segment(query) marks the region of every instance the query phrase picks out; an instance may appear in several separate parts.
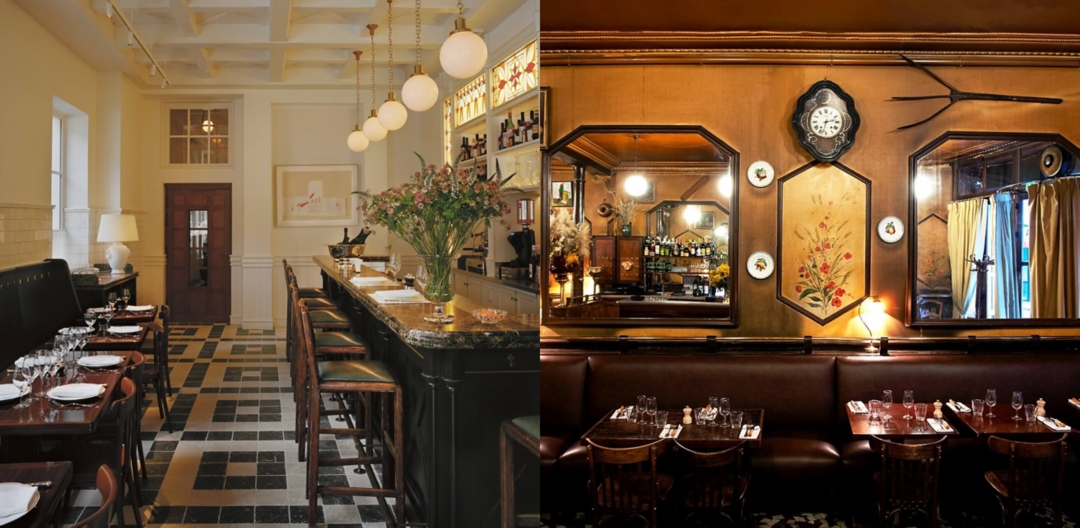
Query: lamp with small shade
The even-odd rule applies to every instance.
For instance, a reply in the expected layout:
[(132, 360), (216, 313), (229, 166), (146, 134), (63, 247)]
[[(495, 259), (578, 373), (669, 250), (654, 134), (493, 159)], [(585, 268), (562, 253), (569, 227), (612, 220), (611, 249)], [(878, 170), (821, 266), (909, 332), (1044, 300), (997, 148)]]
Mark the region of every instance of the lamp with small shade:
[(123, 244), (123, 242), (133, 242), (139, 240), (135, 217), (129, 214), (103, 214), (101, 218), (97, 240), (99, 242), (112, 242), (111, 246), (106, 250), (106, 257), (113, 274), (123, 273), (130, 255), (130, 249)]

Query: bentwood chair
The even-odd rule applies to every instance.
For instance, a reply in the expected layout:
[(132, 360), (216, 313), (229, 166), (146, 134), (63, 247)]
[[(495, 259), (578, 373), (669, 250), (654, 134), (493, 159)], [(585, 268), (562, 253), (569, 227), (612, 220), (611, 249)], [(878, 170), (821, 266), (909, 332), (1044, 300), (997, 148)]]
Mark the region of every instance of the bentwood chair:
[(746, 441), (718, 452), (697, 452), (675, 441), (676, 455), (680, 472), (677, 485), (676, 505), (681, 526), (715, 526), (723, 519), (732, 525), (738, 525), (746, 521), (746, 500), (749, 487), (749, 476), (746, 465), (747, 450)]
[(114, 505), (116, 501), (117, 489), (117, 480), (108, 465), (103, 465), (98, 468), (96, 478), (96, 487), (101, 496), (101, 507), (95, 512), (79, 522), (75, 523), (72, 528), (108, 528), (112, 517)]
[[(308, 308), (300, 303), (299, 310), (302, 332), (299, 336), (301, 344), (298, 350), (307, 382), (306, 401), (297, 405), (297, 409), (307, 406), (307, 488), (309, 526), (315, 526), (319, 495), (363, 496), (395, 499), (393, 526), (404, 526), (404, 465), (403, 410), (402, 389), (387, 366), (378, 360), (349, 360), (317, 361), (314, 352), (314, 343)], [(342, 428), (324, 427), (320, 425), (322, 394), (353, 394), (355, 421), (351, 427)], [(322, 486), (318, 484), (319, 468), (337, 466), (355, 466), (366, 469), (371, 487)], [(322, 434), (354, 436), (359, 456), (352, 458), (329, 458), (319, 452), (319, 441)], [(375, 455), (375, 430), (372, 424), (372, 414), (376, 406), (380, 406), (379, 455)], [(382, 480), (370, 467), (374, 462), (382, 465)], [(360, 417), (360, 406), (367, 406), (362, 427)], [(339, 398), (343, 405), (349, 399)], [(362, 444), (360, 438), (367, 438)]]
[(589, 470), (588, 490), (594, 513), (594, 525), (603, 526), (621, 518), (639, 519), (651, 528), (657, 527), (659, 507), (673, 487), (674, 480), (670, 475), (658, 473), (657, 460), (667, 450), (670, 443), (665, 440), (659, 440), (650, 444), (627, 448), (610, 448), (599, 445), (586, 438), (586, 447)]
[(1005, 525), (1010, 528), (1016, 525), (1020, 512), (1049, 507), (1053, 512), (1053, 527), (1058, 528), (1062, 527), (1062, 504), (1068, 433), (1058, 439), (1047, 442), (1023, 442), (992, 436), (988, 440), (988, 446), (992, 452), (1008, 456), (1010, 465), (1007, 470), (988, 471), (985, 475), (985, 479), (992, 489), (1000, 504)]
[(899, 514), (906, 511), (921, 513), (927, 517), (928, 525), (932, 528), (938, 527), (938, 498), (939, 476), (943, 448), (947, 438), (943, 437), (931, 443), (911, 444), (898, 444), (872, 435), (869, 443), (872, 450), (880, 456), (881, 470), (873, 475), (874, 485), (878, 492), (877, 504), (879, 525), (884, 527), (886, 520), (895, 520)]
[(154, 346), (153, 351), (154, 363), (145, 366), (140, 381), (140, 390), (147, 385), (151, 385), (155, 388), (157, 405), (160, 417), (165, 419), (170, 433), (173, 433), (174, 429), (169, 410), (167, 386), (168, 368), (168, 336), (162, 325), (151, 323), (147, 326), (154, 334), (153, 342)]

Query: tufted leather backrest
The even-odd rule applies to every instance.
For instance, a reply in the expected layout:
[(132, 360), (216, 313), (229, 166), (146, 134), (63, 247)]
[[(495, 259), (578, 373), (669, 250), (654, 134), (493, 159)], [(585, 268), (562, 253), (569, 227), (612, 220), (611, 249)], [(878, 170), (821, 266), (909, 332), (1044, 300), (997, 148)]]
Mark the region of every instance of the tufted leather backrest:
[(0, 362), (0, 368), (6, 368), (17, 359), (52, 338), (60, 328), (76, 324), (82, 313), (66, 261), (58, 259), (50, 259), (42, 262), (0, 271)]
[(541, 423), (544, 428), (558, 428), (583, 429), (589, 425), (585, 423), (584, 415), (585, 409), (584, 395), (587, 375), (588, 357), (583, 355), (541, 355), (540, 371)]

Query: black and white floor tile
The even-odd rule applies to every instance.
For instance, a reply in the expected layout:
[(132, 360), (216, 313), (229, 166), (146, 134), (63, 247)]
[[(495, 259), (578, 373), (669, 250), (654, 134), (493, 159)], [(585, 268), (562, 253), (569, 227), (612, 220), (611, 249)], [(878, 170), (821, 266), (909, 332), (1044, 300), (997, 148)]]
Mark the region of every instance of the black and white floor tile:
[[(246, 330), (227, 325), (172, 325), (170, 337), (171, 379), (174, 393), (169, 400), (174, 430), (172, 434), (159, 415), (152, 390), (144, 401), (142, 431), (148, 477), (143, 483), (142, 520), (150, 528), (177, 526), (216, 525), (269, 527), (307, 525), (306, 464), (299, 461), (294, 436), (295, 406), (285, 350), (284, 331)], [(322, 527), (385, 528), (382, 510), (374, 498), (332, 497), (320, 501), (317, 523)], [(101, 495), (92, 490), (76, 492), (64, 522), (69, 525), (96, 509)], [(350, 467), (320, 469), (320, 484), (368, 485), (367, 475), (354, 473)], [(354, 440), (323, 435), (319, 450), (356, 457)], [(125, 523), (132, 527), (134, 518), (130, 508), (125, 508)]]

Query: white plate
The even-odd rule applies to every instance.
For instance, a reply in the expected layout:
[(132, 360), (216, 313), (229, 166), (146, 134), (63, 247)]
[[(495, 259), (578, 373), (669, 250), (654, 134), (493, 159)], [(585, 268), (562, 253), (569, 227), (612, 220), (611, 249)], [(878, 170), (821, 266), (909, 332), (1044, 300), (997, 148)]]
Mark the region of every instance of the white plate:
[(751, 277), (761, 280), (770, 277), (773, 273), (775, 266), (774, 260), (772, 256), (766, 252), (760, 251), (751, 254), (747, 261), (747, 269)]
[(78, 359), (76, 363), (80, 366), (88, 368), (109, 368), (120, 364), (125, 359), (119, 356), (103, 355), (97, 356), (86, 356)]
[[(10, 515), (6, 517), (0, 517), (0, 526), (6, 525), (19, 519), (35, 509), (40, 499), (40, 492), (36, 489), (34, 489), (33, 494), (26, 511)], [(5, 491), (12, 491), (22, 487), (26, 487), (26, 484), (18, 483), (0, 483), (0, 497), (3, 497)]]
[(903, 222), (897, 216), (887, 216), (880, 221), (877, 228), (878, 235), (881, 240), (887, 243), (892, 244), (898, 242), (903, 238), (905, 231)]
[(4, 402), (18, 399), (21, 395), (19, 389), (12, 384), (4, 384), (0, 386), (0, 402)]
[(108, 332), (115, 334), (136, 334), (142, 331), (141, 327), (134, 325), (130, 326), (113, 326), (109, 327)]
[(105, 385), (100, 384), (78, 383), (74, 383), (60, 386), (47, 391), (47, 395), (50, 399), (58, 401), (80, 401), (99, 397), (103, 395), (105, 391)]
[(762, 160), (754, 162), (750, 165), (747, 171), (747, 178), (753, 186), (761, 188), (769, 186), (773, 182), (775, 175), (773, 167), (767, 162)]
[(126, 311), (152, 311), (155, 305), (135, 305), (126, 307)]

